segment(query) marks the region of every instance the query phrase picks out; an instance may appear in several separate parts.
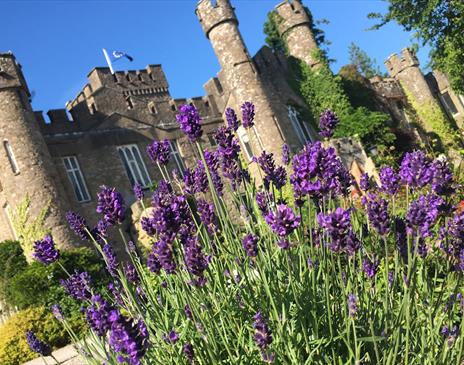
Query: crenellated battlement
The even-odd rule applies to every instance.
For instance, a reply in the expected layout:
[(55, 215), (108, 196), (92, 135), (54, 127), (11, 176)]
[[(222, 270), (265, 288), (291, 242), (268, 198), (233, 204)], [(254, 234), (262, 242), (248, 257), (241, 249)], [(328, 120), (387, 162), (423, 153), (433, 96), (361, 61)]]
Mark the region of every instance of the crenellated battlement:
[(278, 23), (279, 32), (282, 36), (286, 36), (287, 32), (295, 27), (302, 25), (310, 25), (310, 20), (305, 10), (303, 5), (300, 0), (286, 0), (275, 6), (276, 13), (280, 16), (280, 21)]
[(29, 90), (24, 78), (21, 65), (17, 61), (14, 55), (10, 51), (5, 53), (0, 53), (0, 89), (15, 88), (21, 88), (30, 96)]
[(419, 62), (415, 54), (412, 50), (408, 48), (404, 48), (399, 55), (395, 54), (390, 55), (384, 63), (391, 77), (395, 77), (401, 72), (410, 67), (419, 67)]
[(235, 14), (235, 10), (232, 6), (229, 0), (200, 0), (197, 5), (195, 12), (208, 39), (209, 38), (209, 34), (213, 28), (222, 23), (227, 22), (232, 22), (238, 24), (237, 18)]

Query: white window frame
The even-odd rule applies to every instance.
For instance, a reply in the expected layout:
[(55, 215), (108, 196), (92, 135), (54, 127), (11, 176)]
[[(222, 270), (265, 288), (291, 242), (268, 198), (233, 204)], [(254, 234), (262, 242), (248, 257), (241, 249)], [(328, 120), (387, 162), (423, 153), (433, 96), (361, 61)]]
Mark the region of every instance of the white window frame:
[(178, 141), (175, 139), (169, 141), (170, 150), (171, 154), (172, 157), (181, 176), (185, 175), (184, 174), (185, 168), (186, 168), (180, 152)]
[(463, 107), (464, 107), (464, 96), (462, 95), (458, 95), (458, 96)]
[(16, 175), (17, 174), (19, 174), (20, 170), (18, 165), (12, 148), (11, 145), (7, 139), (4, 139), (3, 141), (3, 145), (9, 161), (12, 172)]
[(18, 238), (18, 236), (13, 223), (11, 215), (11, 209), (8, 203), (6, 203), (3, 207), (4, 212), (6, 217), (11, 231), (13, 235), (13, 237), (16, 241)]
[(117, 146), (118, 153), (120, 157), (130, 182), (133, 186), (137, 182), (144, 188), (148, 188), (151, 184), (151, 179), (149, 175), (144, 162), (140, 153), (138, 146), (135, 144), (128, 144), (128, 145)]
[(248, 161), (251, 161), (253, 157), (253, 153), (252, 148), (248, 134), (244, 127), (241, 124), (237, 130), (237, 135), (243, 147), (242, 150), (243, 150), (246, 157), (247, 157)]
[[(444, 91), (439, 93), (439, 95), (440, 99), (448, 112), (450, 114), (454, 117), (458, 116), (460, 114), (459, 111), (458, 107), (457, 107), (452, 99), (450, 94), (448, 90), (446, 90)], [(446, 100), (444, 96), (446, 93), (453, 104), (456, 111), (456, 113), (454, 113), (453, 114), (452, 109)]]
[(76, 156), (66, 156), (62, 158), (63, 162), (67, 175), (72, 187), (77, 201), (81, 203), (87, 202), (91, 200), (85, 180), (80, 167), (79, 162)]
[(300, 141), (300, 143), (304, 145), (308, 142), (312, 142), (313, 138), (311, 132), (306, 124), (298, 117), (298, 112), (293, 106), (289, 105), (287, 106), (288, 114), (288, 115), (294, 130), (296, 132), (297, 136)]

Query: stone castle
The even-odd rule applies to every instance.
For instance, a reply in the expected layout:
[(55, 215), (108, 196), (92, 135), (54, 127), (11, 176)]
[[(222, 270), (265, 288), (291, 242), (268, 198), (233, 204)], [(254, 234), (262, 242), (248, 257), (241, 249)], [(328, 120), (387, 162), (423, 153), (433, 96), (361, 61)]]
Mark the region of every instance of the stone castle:
[[(250, 56), (239, 31), (237, 17), (229, 0), (200, 0), (196, 9), (196, 15), (219, 60), (221, 70), (204, 85), (205, 96), (174, 100), (170, 95), (168, 83), (160, 65), (149, 65), (143, 70), (111, 73), (108, 67), (96, 67), (88, 75), (88, 82), (74, 100), (68, 102), (65, 108), (47, 111), (50, 123), (45, 122), (42, 112), (32, 110), (29, 91), (20, 66), (12, 53), (0, 53), (0, 135), (3, 145), (0, 152), (0, 241), (17, 237), (12, 221), (12, 213), (28, 194), (31, 198), (31, 216), (37, 214), (50, 201), (51, 207), (45, 223), (50, 227), (56, 242), (64, 248), (79, 245), (79, 240), (68, 228), (64, 217), (67, 210), (76, 211), (88, 219), (90, 225), (96, 223), (96, 193), (101, 185), (115, 186), (123, 195), (129, 207), (134, 202), (132, 188), (136, 181), (146, 188), (161, 178), (158, 171), (145, 154), (146, 146), (154, 139), (170, 139), (172, 157), (169, 168), (180, 171), (194, 163), (194, 150), (179, 129), (175, 117), (179, 105), (193, 103), (201, 113), (204, 133), (201, 144), (209, 150), (215, 149), (214, 132), (224, 121), (224, 111), (228, 106), (238, 110), (244, 101), (253, 101), (256, 109), (255, 127), (250, 130), (239, 128), (238, 133), (245, 159), (251, 161), (252, 157), (264, 150), (280, 157), (282, 144), (287, 143), (295, 153), (305, 142), (317, 139), (317, 132), (311, 124), (302, 117), (307, 107), (303, 99), (290, 87), (288, 57), (263, 46), (254, 56)], [(440, 105), (459, 125), (464, 122), (464, 98), (455, 94), (450, 88), (445, 76), (438, 73), (424, 76), (414, 55), (407, 49), (399, 56), (393, 55), (386, 62), (391, 78), (382, 79), (378, 77), (369, 80), (370, 87), (375, 90), (380, 108), (402, 123), (407, 124), (405, 85), (420, 99), (424, 98)], [(317, 46), (311, 30), (309, 18), (300, 0), (286, 0), (276, 6), (275, 10), (283, 20), (279, 25), (279, 31), (286, 41), (289, 55), (305, 62), (311, 67), (317, 67), (319, 63), (310, 56)], [(357, 142), (347, 140), (334, 143), (346, 164), (350, 165), (355, 158), (362, 170), (368, 159)]]

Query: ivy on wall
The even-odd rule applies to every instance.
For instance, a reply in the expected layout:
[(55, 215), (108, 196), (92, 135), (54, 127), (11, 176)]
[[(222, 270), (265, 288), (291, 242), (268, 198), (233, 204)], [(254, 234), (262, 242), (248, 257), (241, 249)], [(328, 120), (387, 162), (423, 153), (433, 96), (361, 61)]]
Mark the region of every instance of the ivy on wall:
[[(338, 115), (340, 122), (335, 131), (335, 137), (358, 137), (368, 152), (375, 147), (378, 155), (374, 156), (377, 163), (382, 163), (392, 152), (389, 147), (394, 143), (395, 136), (391, 131), (391, 118), (388, 114), (370, 110), (363, 106), (353, 107), (345, 90), (342, 76), (334, 75), (330, 69), (326, 51), (319, 49), (313, 51), (312, 58), (321, 61), (317, 67), (312, 68), (305, 63), (288, 55), (285, 40), (280, 37), (277, 25), (280, 17), (274, 12), (270, 12), (263, 31), (267, 34), (266, 43), (276, 51), (285, 52), (289, 58), (290, 78), (289, 82), (293, 89), (303, 97), (310, 111), (305, 115), (308, 121), (317, 129), (317, 124), (320, 114), (327, 109), (331, 109)], [(321, 30), (317, 29), (316, 43), (319, 45), (326, 41)], [(314, 22), (310, 21), (311, 30), (315, 30)]]
[(451, 124), (441, 108), (437, 103), (431, 101), (419, 103), (414, 97), (409, 89), (402, 82), (401, 85), (406, 95), (408, 102), (416, 113), (415, 118), (418, 125), (423, 127), (431, 142), (432, 149), (439, 151), (447, 151), (452, 150), (460, 152), (462, 155), (462, 145), (457, 131)]

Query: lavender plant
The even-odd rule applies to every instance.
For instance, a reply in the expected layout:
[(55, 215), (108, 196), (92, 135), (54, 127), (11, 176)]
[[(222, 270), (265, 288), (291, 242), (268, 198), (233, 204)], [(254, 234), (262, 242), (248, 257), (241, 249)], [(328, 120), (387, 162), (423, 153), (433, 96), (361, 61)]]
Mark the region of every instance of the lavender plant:
[[(152, 238), (152, 247), (145, 259), (127, 242), (128, 262), (120, 263), (106, 237), (108, 226), (118, 227), (126, 217), (124, 199), (114, 188), (102, 187), (97, 210), (103, 215), (104, 229), (90, 229), (82, 217), (68, 212), (68, 221), (79, 237), (91, 240), (105, 261), (112, 281), (107, 291), (96, 292), (86, 272), (74, 272), (62, 283), (69, 295), (80, 302), (90, 329), (87, 338), (81, 341), (72, 332), (60, 310), (58, 318), (69, 332), (88, 364), (258, 364), (263, 362), (281, 364), (462, 364), (464, 343), (462, 336), (464, 302), (462, 288), (464, 265), (464, 214), (458, 207), (460, 191), (446, 161), (431, 159), (419, 151), (406, 155), (399, 172), (390, 167), (381, 168), (379, 183), (363, 177), (363, 199), (350, 197), (352, 178), (332, 149), (319, 142), (307, 144), (293, 159), (290, 167), (277, 166), (271, 154), (262, 151), (255, 161), (262, 171), (263, 190), (258, 190), (240, 159), (240, 146), (236, 137), (237, 115), (231, 108), (227, 112), (228, 126), (221, 127), (216, 134), (218, 148), (216, 152), (203, 151), (198, 141), (202, 134), (200, 116), (193, 105), (180, 107), (179, 124), (197, 149), (199, 160), (194, 171), (186, 171), (182, 181), (170, 177), (156, 152), (151, 157), (165, 179), (158, 184), (150, 203), (151, 213), (141, 221), (142, 229)], [(35, 245), (35, 258), (46, 264), (60, 259), (52, 238), (46, 237)], [(254, 108), (250, 102), (242, 106), (242, 122), (246, 128), (253, 124)], [(324, 113), (324, 124), (330, 131), (337, 117)], [(148, 200), (136, 192), (143, 209)], [(155, 151), (164, 141), (151, 144)]]

